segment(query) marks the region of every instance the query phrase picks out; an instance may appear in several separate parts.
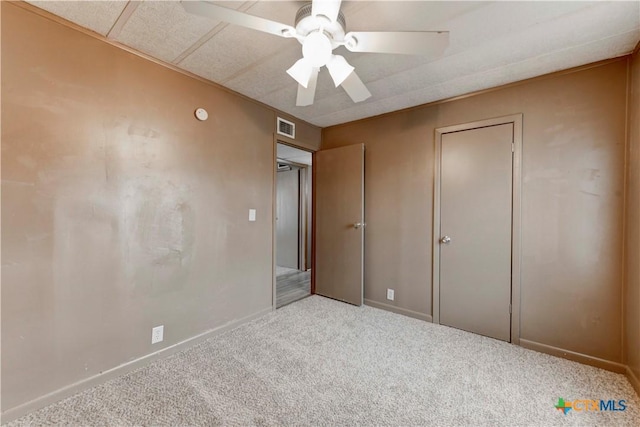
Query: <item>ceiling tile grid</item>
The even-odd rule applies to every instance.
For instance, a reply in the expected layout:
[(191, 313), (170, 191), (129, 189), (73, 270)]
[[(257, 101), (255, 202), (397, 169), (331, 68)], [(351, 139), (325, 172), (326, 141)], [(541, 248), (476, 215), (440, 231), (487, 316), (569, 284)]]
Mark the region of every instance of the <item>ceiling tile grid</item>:
[[(320, 72), (314, 104), (307, 107), (295, 107), (297, 84), (285, 71), (302, 56), (301, 45), (296, 41), (188, 14), (177, 1), (153, 1), (147, 0), (130, 9), (134, 12), (126, 21), (125, 1), (82, 1), (78, 2), (38, 1), (33, 4), (104, 35), (117, 23), (123, 27), (115, 36), (117, 41), (161, 60), (165, 61), (302, 119), (323, 127), (439, 100), (629, 53), (640, 39), (640, 2), (604, 2), (552, 1), (548, 2), (368, 1), (342, 1), (348, 31), (450, 30), (450, 45), (441, 58), (414, 56), (352, 53), (341, 47), (333, 52), (342, 55), (353, 65), (373, 96), (362, 103), (354, 104), (341, 87), (335, 87), (325, 67)], [(216, 4), (293, 26), (296, 12), (305, 1), (224, 1)]]
[(262, 58), (271, 56), (283, 49), (293, 41), (269, 35), (257, 37), (254, 30), (233, 26), (228, 26), (179, 64), (183, 68), (213, 81), (221, 83), (242, 70), (250, 68)]
[[(638, 25), (639, 18), (638, 3), (582, 3), (582, 8), (562, 17), (562, 22), (547, 21), (525, 28), (519, 34), (508, 34), (493, 40), (478, 40), (476, 46), (454, 55), (445, 56), (435, 61), (422, 63), (404, 73), (388, 75), (377, 81), (371, 81), (361, 69), (371, 69), (374, 65), (354, 64), (373, 94), (371, 99), (362, 104), (352, 104), (338, 94), (326, 100), (319, 100), (305, 111), (298, 110), (295, 114), (320, 126), (324, 126), (374, 115), (501, 85), (515, 81), (620, 55), (630, 52), (639, 38)], [(592, 41), (610, 38), (614, 38), (604, 43), (596, 43)], [(543, 55), (545, 60), (529, 60)], [(602, 44), (608, 46), (606, 50), (597, 48)], [(285, 103), (280, 100), (279, 108), (285, 108)], [(456, 50), (453, 40), (450, 50)], [(551, 55), (559, 49), (561, 55)], [(323, 111), (329, 111), (329, 115), (323, 115)], [(610, 19), (602, 20), (603, 15)]]
[[(446, 29), (451, 32), (451, 45), (447, 54), (454, 54), (458, 52), (467, 50), (488, 41), (505, 36), (516, 37), (522, 31), (527, 28), (567, 17), (582, 10), (597, 6), (599, 2), (559, 1), (538, 2), (534, 1), (526, 2), (512, 2), (506, 1), (485, 3), (485, 7), (479, 8), (463, 15), (458, 16), (446, 23)], [(563, 25), (559, 22), (549, 36), (553, 36), (556, 31), (562, 31)]]
[(50, 1), (27, 1), (36, 6), (91, 30), (105, 36), (109, 31), (120, 15), (128, 2), (123, 0), (119, 1)]
[[(263, 58), (269, 58), (285, 49), (300, 45), (297, 41), (278, 37), (242, 27), (230, 25), (182, 61), (179, 65), (188, 70), (216, 82), (224, 84), (230, 79), (259, 65)], [(298, 9), (305, 2), (255, 2), (246, 12), (250, 14), (277, 21), (288, 23), (293, 20)], [(220, 4), (228, 7), (230, 2), (220, 2)]]
[[(577, 47), (581, 50), (587, 51), (589, 43), (615, 35), (631, 33), (629, 39), (640, 37), (634, 19), (622, 8), (613, 11), (619, 14), (613, 22), (617, 23), (613, 28), (609, 25), (599, 25), (599, 31), (596, 35), (587, 36), (587, 22), (600, 16), (602, 12), (599, 8), (589, 8), (564, 19), (564, 31), (554, 31), (554, 22), (547, 22), (523, 29), (518, 35), (517, 44), (514, 45), (513, 37), (508, 34), (490, 41), (480, 43), (472, 49), (453, 55), (447, 55), (436, 61), (420, 64), (399, 75), (390, 74), (384, 78), (391, 85), (384, 85), (379, 96), (384, 97), (395, 94), (390, 88), (399, 87), (408, 92), (418, 89), (427, 85), (440, 83), (449, 78), (455, 78), (520, 62), (556, 51)], [(622, 45), (613, 52), (618, 55), (628, 52), (628, 45)], [(455, 69), (455, 74), (449, 71)]]
[(126, 23), (116, 40), (121, 43), (169, 63), (173, 62), (178, 56), (189, 48), (220, 22), (186, 13), (180, 3), (176, 1), (145, 1), (139, 4), (136, 10)]
[(295, 95), (297, 88), (297, 84), (286, 72), (301, 56), (301, 49), (299, 43), (293, 40), (287, 40), (297, 48), (295, 49), (284, 49), (277, 51), (274, 55), (270, 56), (264, 57), (259, 66), (244, 70), (225, 83), (225, 86), (242, 93), (247, 96), (264, 102), (263, 99), (269, 99), (274, 94), (284, 90), (293, 88), (293, 104), (295, 104)]
[[(508, 65), (454, 78), (439, 84), (426, 86), (421, 89), (406, 93), (405, 92), (389, 97), (370, 102), (363, 105), (364, 111), (350, 107), (340, 110), (336, 110), (325, 115), (301, 116), (303, 120), (312, 120), (322, 127), (329, 126), (335, 123), (343, 123), (366, 117), (373, 116), (447, 98), (458, 96), (502, 85), (506, 82), (515, 82), (549, 73), (598, 61), (615, 49), (619, 49), (621, 43), (627, 43), (627, 48), (632, 50), (635, 45), (628, 43), (626, 34), (599, 41), (593, 42), (591, 48), (588, 53), (573, 49), (558, 51), (525, 60), (521, 62)], [(562, 63), (563, 67), (558, 67), (557, 63)]]

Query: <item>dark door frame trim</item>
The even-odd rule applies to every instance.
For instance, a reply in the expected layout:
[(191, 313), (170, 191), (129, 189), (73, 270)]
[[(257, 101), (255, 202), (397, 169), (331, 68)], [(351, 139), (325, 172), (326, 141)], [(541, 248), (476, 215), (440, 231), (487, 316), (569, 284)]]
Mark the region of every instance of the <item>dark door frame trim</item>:
[(513, 156), (512, 233), (512, 257), (511, 264), (512, 268), (511, 287), (511, 326), (510, 343), (520, 345), (521, 279), (521, 206), (523, 119), (522, 113), (507, 116), (444, 127), (435, 129), (435, 150), (434, 183), (432, 246), (433, 261), (432, 276), (433, 289), (432, 296), (433, 323), (440, 324), (440, 306), (439, 302), (440, 294), (440, 223), (441, 171), (442, 135), (444, 134), (503, 124), (513, 124), (513, 141), (514, 145)]

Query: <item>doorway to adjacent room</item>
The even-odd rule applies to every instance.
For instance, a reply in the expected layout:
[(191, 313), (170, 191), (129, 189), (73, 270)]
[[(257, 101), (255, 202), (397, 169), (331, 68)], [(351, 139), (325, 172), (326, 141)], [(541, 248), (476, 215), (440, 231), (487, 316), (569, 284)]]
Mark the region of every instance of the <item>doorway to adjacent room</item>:
[(311, 291), (311, 241), (312, 189), (312, 153), (278, 142), (276, 156), (276, 255), (275, 259), (276, 285), (276, 309), (310, 295)]

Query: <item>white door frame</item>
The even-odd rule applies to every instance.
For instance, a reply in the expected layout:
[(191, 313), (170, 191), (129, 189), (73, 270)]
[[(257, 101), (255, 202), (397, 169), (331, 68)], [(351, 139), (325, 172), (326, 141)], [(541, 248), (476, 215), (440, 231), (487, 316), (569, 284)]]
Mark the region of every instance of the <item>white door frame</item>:
[(433, 261), (432, 275), (433, 287), (432, 299), (433, 323), (440, 324), (440, 212), (442, 136), (444, 134), (503, 124), (513, 124), (513, 141), (514, 145), (513, 156), (512, 233), (512, 249), (511, 306), (511, 343), (519, 345), (520, 339), (521, 261), (521, 185), (522, 163), (522, 140), (523, 114), (515, 114), (507, 116), (439, 128), (435, 129), (435, 174), (434, 185), (432, 245)]

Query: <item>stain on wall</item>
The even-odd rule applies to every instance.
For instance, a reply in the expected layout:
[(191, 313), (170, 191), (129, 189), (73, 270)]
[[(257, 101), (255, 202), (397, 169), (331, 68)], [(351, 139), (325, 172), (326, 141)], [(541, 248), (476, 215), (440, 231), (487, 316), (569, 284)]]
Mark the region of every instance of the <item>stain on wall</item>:
[[(225, 324), (272, 308), (272, 252), (273, 136), (277, 112), (222, 89), (161, 66), (30, 11), (27, 6), (2, 2), (2, 339), (2, 412)], [(309, 146), (319, 145), (320, 129), (297, 123)], [(151, 327), (164, 324), (164, 342), (151, 346)], [(193, 115), (198, 106), (209, 110), (209, 121), (199, 123)], [(248, 209), (257, 209), (257, 222), (248, 222)]]
[[(519, 113), (523, 115), (522, 262), (521, 338), (527, 340), (615, 362), (622, 362), (622, 279), (627, 58), (622, 59), (579, 71), (554, 75), (448, 102), (425, 106), (323, 129), (323, 150), (359, 142), (366, 144), (365, 177), (366, 187), (365, 296), (367, 300), (427, 316), (432, 315), (432, 213), (434, 161), (434, 132), (436, 128)], [(395, 288), (395, 301), (386, 301), (386, 288)]]

